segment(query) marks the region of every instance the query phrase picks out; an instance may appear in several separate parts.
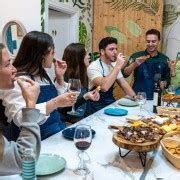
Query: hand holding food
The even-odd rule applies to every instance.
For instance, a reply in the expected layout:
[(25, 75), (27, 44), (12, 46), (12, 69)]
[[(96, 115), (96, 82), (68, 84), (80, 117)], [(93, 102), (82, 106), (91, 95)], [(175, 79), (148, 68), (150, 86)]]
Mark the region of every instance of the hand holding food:
[(102, 89), (101, 88), (100, 86), (97, 86), (95, 90), (98, 92)]
[(135, 61), (139, 66), (141, 64), (149, 58), (150, 58), (150, 55), (145, 55), (140, 57), (139, 57), (135, 59)]
[(23, 81), (22, 79), (18, 79), (17, 82), (20, 87), (22, 91), (23, 98), (24, 98), (26, 102), (26, 106), (30, 108), (35, 107), (36, 102), (40, 91), (39, 85), (32, 80), (30, 79), (28, 79), (28, 82)]
[(99, 90), (98, 92), (95, 88), (95, 90), (87, 92), (84, 96), (85, 100), (87, 100), (98, 101), (100, 97), (99, 92)]

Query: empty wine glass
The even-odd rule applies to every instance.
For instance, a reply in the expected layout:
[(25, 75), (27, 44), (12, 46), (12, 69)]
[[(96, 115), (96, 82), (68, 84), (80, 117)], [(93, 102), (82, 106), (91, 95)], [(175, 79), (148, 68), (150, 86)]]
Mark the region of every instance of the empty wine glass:
[[(68, 92), (76, 92), (80, 93), (81, 89), (81, 84), (80, 79), (69, 79), (68, 84)], [(72, 110), (68, 112), (67, 113), (67, 114), (76, 116), (80, 114), (76, 111), (75, 110), (75, 105), (73, 105), (72, 108)]]
[(138, 92), (137, 95), (136, 101), (137, 101), (140, 107), (139, 115), (142, 116), (143, 116), (142, 113), (142, 108), (146, 101), (146, 93), (144, 92)]
[(175, 94), (175, 89), (176, 89), (174, 85), (169, 85), (167, 89), (168, 94)]
[(84, 151), (88, 149), (90, 147), (92, 139), (92, 134), (91, 127), (88, 125), (80, 124), (82, 125), (77, 125), (75, 131), (74, 138), (74, 142), (77, 149), (81, 151), (78, 154), (78, 155), (80, 159), (79, 165), (78, 166), (74, 171), (75, 174), (81, 175), (85, 175), (90, 173), (90, 171), (87, 167), (84, 160)]

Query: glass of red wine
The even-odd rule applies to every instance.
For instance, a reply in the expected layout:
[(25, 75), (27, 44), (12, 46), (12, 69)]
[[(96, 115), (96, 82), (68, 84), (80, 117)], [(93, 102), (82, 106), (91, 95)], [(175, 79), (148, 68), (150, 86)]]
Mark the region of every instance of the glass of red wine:
[(90, 173), (90, 171), (87, 167), (84, 160), (84, 151), (88, 149), (90, 147), (92, 139), (92, 135), (91, 126), (83, 124), (79, 124), (81, 125), (77, 125), (75, 131), (74, 137), (74, 141), (76, 148), (80, 151), (79, 154), (80, 161), (78, 166), (74, 171), (75, 174), (81, 175), (85, 175)]

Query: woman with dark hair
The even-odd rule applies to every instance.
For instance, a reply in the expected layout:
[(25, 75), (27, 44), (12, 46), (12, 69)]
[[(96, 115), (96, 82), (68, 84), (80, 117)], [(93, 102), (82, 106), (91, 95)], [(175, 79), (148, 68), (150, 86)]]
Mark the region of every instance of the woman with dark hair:
[[(96, 90), (92, 90), (94, 91), (87, 92), (88, 81), (87, 74), (87, 68), (89, 64), (89, 60), (88, 55), (83, 44), (79, 43), (71, 43), (66, 47), (64, 51), (63, 58), (62, 58), (67, 64), (67, 69), (64, 76), (65, 81), (68, 82), (68, 80), (73, 78), (76, 79), (80, 79), (82, 88), (81, 87), (81, 92), (79, 96), (78, 97), (76, 105), (75, 103), (75, 108), (78, 113), (78, 115), (76, 116), (68, 115), (64, 112), (66, 112), (71, 109), (69, 108), (62, 108), (64, 109), (60, 111), (65, 121), (69, 119), (70, 116), (71, 119), (76, 118), (75, 120), (83, 119), (82, 118), (90, 114), (89, 109), (88, 111), (87, 105), (88, 100), (97, 101), (99, 100), (99, 92)], [(64, 90), (68, 89), (67, 88), (67, 83), (64, 83)], [(61, 89), (63, 89), (62, 86)]]
[[(19, 85), (26, 103), (24, 108), (22, 110), (22, 121), (20, 130), (21, 132), (16, 142), (9, 142), (2, 134), (2, 129), (5, 128), (1, 118), (0, 121), (0, 176), (17, 174), (21, 172), (22, 164), (22, 160), (23, 150), (27, 148), (32, 148), (36, 154), (36, 158), (38, 158), (40, 151), (40, 147), (41, 143), (39, 127), (37, 123), (37, 120), (40, 114), (38, 110), (34, 108), (36, 103), (37, 98), (39, 94), (39, 87), (36, 83), (31, 80), (28, 81), (28, 87), (26, 83), (19, 79), (17, 82)], [(11, 89), (14, 87), (14, 83), (17, 70), (10, 62), (10, 58), (6, 49), (4, 45), (0, 43), (0, 95), (0, 99), (3, 99), (2, 94), (9, 89)]]
[[(33, 80), (40, 85), (40, 94), (38, 98), (36, 108), (39, 108), (41, 115), (37, 122), (40, 124), (41, 138), (42, 140), (60, 131), (65, 128), (65, 124), (61, 120), (60, 114), (57, 110), (58, 107), (63, 107), (72, 106), (75, 102), (75, 98), (77, 95), (77, 93), (65, 93), (58, 96), (58, 86), (61, 85), (61, 75), (66, 69), (66, 63), (62, 61), (55, 62), (56, 84), (53, 83), (53, 82), (46, 72), (45, 68), (51, 68), (54, 56), (54, 45), (53, 40), (51, 36), (45, 33), (36, 31), (33, 31), (26, 34), (23, 39), (20, 48), (13, 64), (17, 69), (18, 73), (19, 72), (25, 73), (26, 78), (28, 77)], [(8, 122), (11, 122), (11, 126), (13, 130), (10, 138), (16, 139), (19, 131), (19, 127), (21, 124), (22, 117), (21, 110), (25, 103), (22, 97), (21, 93), (17, 84), (16, 84), (14, 89), (9, 91), (4, 94), (3, 104), (7, 107), (5, 111), (6, 115), (8, 118)], [(10, 121), (13, 120), (13, 122)]]

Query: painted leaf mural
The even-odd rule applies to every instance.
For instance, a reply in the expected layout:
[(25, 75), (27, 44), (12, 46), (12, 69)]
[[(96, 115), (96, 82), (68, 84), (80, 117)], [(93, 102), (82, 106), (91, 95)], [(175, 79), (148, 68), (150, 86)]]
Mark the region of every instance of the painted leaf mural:
[(163, 26), (168, 26), (174, 23), (174, 22), (177, 18), (178, 17), (178, 13), (176, 13), (176, 9), (174, 5), (172, 4), (166, 4), (164, 5), (163, 18)]
[(120, 11), (124, 11), (131, 8), (131, 9), (135, 11), (139, 11), (141, 10), (151, 15), (156, 15), (157, 11), (158, 13), (159, 7), (159, 1), (157, 0), (148, 0), (150, 1), (144, 0), (105, 0), (106, 1), (103, 1), (109, 5), (111, 9)]
[(133, 36), (138, 37), (141, 35), (142, 31), (141, 27), (136, 23), (136, 22), (128, 20), (126, 23), (126, 26), (128, 30)]
[(45, 0), (41, 0), (41, 28), (42, 32), (44, 32), (45, 22), (44, 14), (45, 10)]
[(85, 24), (83, 22), (79, 21), (79, 39), (80, 43), (86, 44), (87, 32), (87, 30)]
[(126, 44), (127, 43), (127, 39), (126, 35), (119, 31), (119, 29), (115, 27), (111, 26), (106, 26), (105, 28), (106, 32), (110, 33), (110, 35), (118, 40), (118, 43), (122, 44)]

